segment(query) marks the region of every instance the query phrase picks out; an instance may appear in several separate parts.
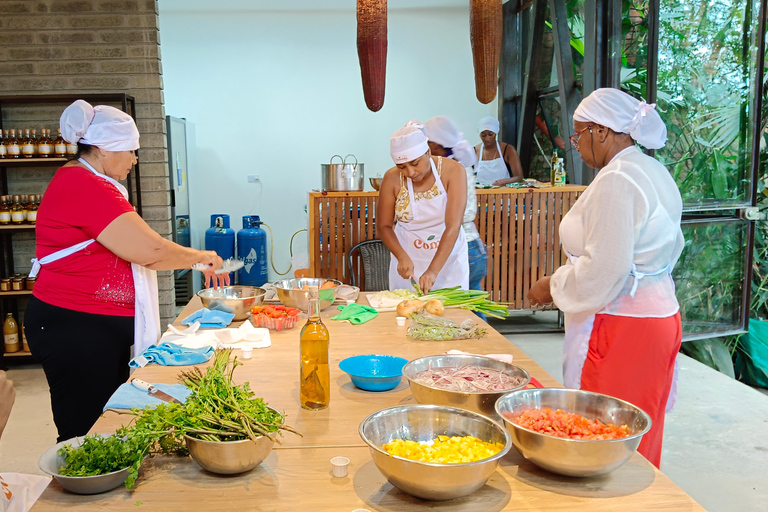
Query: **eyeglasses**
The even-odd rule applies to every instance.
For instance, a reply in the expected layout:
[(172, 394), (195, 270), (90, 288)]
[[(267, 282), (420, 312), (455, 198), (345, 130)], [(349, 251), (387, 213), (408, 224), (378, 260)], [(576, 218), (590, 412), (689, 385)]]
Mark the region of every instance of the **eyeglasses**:
[(574, 149), (579, 150), (579, 140), (584, 132), (589, 129), (592, 134), (591, 128), (594, 124), (591, 124), (580, 130), (569, 137), (569, 139)]

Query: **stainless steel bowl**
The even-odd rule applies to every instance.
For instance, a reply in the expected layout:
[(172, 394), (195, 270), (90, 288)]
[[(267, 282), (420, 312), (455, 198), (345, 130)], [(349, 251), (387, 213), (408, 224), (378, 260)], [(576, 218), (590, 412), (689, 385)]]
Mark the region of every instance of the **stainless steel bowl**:
[[(409, 362), (403, 369), (403, 375), (408, 379), (413, 396), (421, 404), (434, 404), (458, 407), (480, 413), (498, 421), (502, 419), (496, 414), (494, 407), (498, 399), (511, 391), (525, 387), (530, 382), (530, 376), (527, 371), (515, 365), (487, 357), (468, 355), (441, 355), (423, 357)], [(468, 365), (484, 367), (505, 372), (510, 376), (523, 378), (523, 382), (515, 388), (496, 392), (456, 392), (430, 387), (414, 381), (414, 375), (426, 370), (443, 367), (459, 367)]]
[(83, 443), (84, 435), (61, 442), (48, 449), (41, 455), (38, 461), (39, 468), (44, 472), (54, 477), (64, 488), (73, 493), (86, 495), (103, 493), (119, 486), (124, 483), (128, 476), (128, 468), (101, 475), (77, 477), (60, 475), (58, 470), (67, 463), (64, 457), (57, 453), (65, 444), (77, 447)]
[[(185, 435), (184, 439), (191, 456), (202, 468), (217, 474), (236, 474), (246, 472), (260, 465), (269, 454), (275, 443), (266, 436), (258, 436), (256, 442), (250, 439), (225, 442), (214, 442), (201, 440)], [(279, 412), (274, 409), (270, 407), (273, 411)]]
[[(372, 414), (362, 421), (359, 428), (359, 435), (370, 448), (374, 463), (391, 484), (409, 494), (426, 500), (448, 500), (470, 494), (483, 486), (497, 468), (499, 461), (511, 448), (510, 434), (499, 424), (481, 415), (458, 408), (430, 405), (411, 405), (387, 408)], [(494, 456), (471, 463), (449, 464), (427, 463), (389, 455), (381, 446), (395, 439), (419, 441), (431, 441), (439, 435), (458, 436), (473, 436), (483, 441), (503, 443), (504, 448)]]
[[(613, 471), (626, 462), (636, 450), (643, 435), (651, 429), (651, 419), (643, 410), (627, 402), (607, 395), (580, 390), (544, 388), (520, 390), (505, 395), (496, 404), (496, 412), (503, 417), (512, 437), (513, 444), (525, 458), (544, 469), (558, 474), (575, 477), (586, 477), (600, 475)], [(584, 440), (560, 438), (536, 432), (513, 423), (504, 414), (545, 407), (575, 413), (590, 419), (598, 419), (602, 422), (628, 426), (632, 434), (625, 438), (610, 440)]]
[(267, 291), (262, 288), (250, 286), (229, 286), (217, 289), (211, 288), (200, 290), (197, 294), (201, 299), (203, 306), (211, 310), (216, 310), (235, 314), (234, 321), (238, 321), (247, 319), (252, 307), (262, 304)]
[(274, 283), (275, 288), (280, 302), (285, 306), (297, 308), (305, 312), (308, 310), (308, 296), (309, 292), (301, 287), (308, 286), (318, 286), (319, 289), (326, 282), (333, 282), (335, 286), (332, 288), (320, 289), (319, 292), (321, 310), (331, 305), (335, 300), (342, 282), (337, 280), (321, 278), (302, 278), (283, 280)]
[(380, 189), (381, 183), (383, 178), (369, 178), (369, 181), (372, 187), (373, 188), (377, 191), (381, 190)]

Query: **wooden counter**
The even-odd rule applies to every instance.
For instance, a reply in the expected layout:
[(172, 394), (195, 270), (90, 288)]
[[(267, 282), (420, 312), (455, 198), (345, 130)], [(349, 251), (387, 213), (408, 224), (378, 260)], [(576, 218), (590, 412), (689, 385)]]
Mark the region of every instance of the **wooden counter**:
[[(510, 309), (530, 309), (530, 303), (525, 297), (531, 284), (541, 276), (549, 275), (565, 261), (560, 247), (559, 232), (560, 221), (586, 187), (574, 185), (553, 188), (527, 189), (502, 188), (477, 190), (478, 214), (475, 220), (481, 238), (488, 251), (488, 273), (484, 281), (484, 289), (490, 292), (492, 300), (510, 303)], [(361, 241), (377, 238), (375, 220), (378, 192), (309, 192), (309, 225), (310, 275), (338, 279), (346, 283), (350, 280), (347, 256), (351, 248)]]
[[(287, 413), (287, 423), (305, 434), (303, 438), (286, 434), (261, 466), (242, 475), (220, 476), (205, 472), (190, 458), (157, 457), (144, 463), (136, 488), (132, 492), (120, 487), (108, 493), (83, 497), (66, 492), (53, 480), (32, 511), (73, 510), (83, 511), (150, 510), (154, 511), (229, 510), (288, 511), (292, 510), (347, 511), (362, 507), (371, 511), (404, 512), (428, 509), (459, 511), (487, 511), (518, 510), (541, 511), (587, 511), (640, 510), (699, 511), (704, 510), (640, 455), (635, 454), (628, 463), (609, 475), (588, 479), (573, 479), (550, 474), (527, 462), (512, 448), (488, 483), (470, 496), (447, 502), (427, 502), (412, 497), (391, 486), (377, 469), (357, 432), (360, 420), (380, 408), (414, 402), (404, 382), (390, 392), (371, 393), (357, 389), (337, 366), (340, 360), (351, 355), (370, 353), (391, 354), (409, 358), (442, 353), (453, 348), (480, 353), (513, 353), (516, 363), (545, 385), (556, 386), (556, 381), (500, 334), (489, 328), (489, 336), (481, 340), (449, 342), (421, 342), (405, 339), (405, 328), (396, 326), (393, 313), (385, 313), (361, 327), (329, 320), (334, 308), (327, 308), (322, 314), (331, 334), (331, 406), (324, 411), (306, 411), (300, 408), (298, 392), (298, 329), (272, 333), (272, 347), (254, 351), (253, 356), (234, 372), (237, 382), (249, 381), (256, 394), (265, 398), (271, 405)], [(174, 383), (180, 368), (151, 365), (136, 371), (134, 375), (150, 382)], [(91, 432), (109, 433), (130, 417), (109, 413), (96, 422)], [(351, 459), (348, 478), (333, 478), (329, 459), (341, 455)], [(201, 306), (196, 297), (178, 317), (183, 318)], [(449, 310), (448, 316), (458, 320), (470, 317), (470, 312)]]

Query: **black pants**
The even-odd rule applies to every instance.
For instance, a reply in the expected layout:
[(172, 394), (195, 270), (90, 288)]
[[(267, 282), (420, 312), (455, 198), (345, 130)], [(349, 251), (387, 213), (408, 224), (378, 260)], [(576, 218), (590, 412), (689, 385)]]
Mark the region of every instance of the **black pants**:
[(110, 396), (129, 376), (130, 349), (134, 336), (134, 318), (84, 313), (53, 306), (33, 297), (29, 301), (25, 316), (25, 331), (31, 353), (42, 365), (49, 385), (53, 415), (58, 431), (58, 442), (78, 436), (85, 435), (99, 417)]

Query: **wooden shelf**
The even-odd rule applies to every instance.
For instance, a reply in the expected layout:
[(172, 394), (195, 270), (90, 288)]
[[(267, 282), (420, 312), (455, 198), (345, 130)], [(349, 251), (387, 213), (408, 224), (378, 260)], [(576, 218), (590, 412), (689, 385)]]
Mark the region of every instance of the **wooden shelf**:
[(30, 296), (34, 293), (33, 292), (32, 290), (28, 290), (24, 289), (26, 290), (10, 291), (0, 291), (0, 298), (4, 297), (13, 296)]
[(22, 224), (18, 225), (11, 224), (7, 225), (0, 225), (0, 232), (5, 230), (10, 231), (33, 230), (36, 228), (35, 224)]
[(27, 351), (20, 351), (16, 352), (8, 353), (3, 353), (4, 357), (32, 357), (32, 356), (31, 352)]
[(62, 164), (67, 162), (68, 158), (27, 158), (11, 159), (5, 158), (7, 159), (0, 159), (0, 167), (31, 167), (48, 166)]

